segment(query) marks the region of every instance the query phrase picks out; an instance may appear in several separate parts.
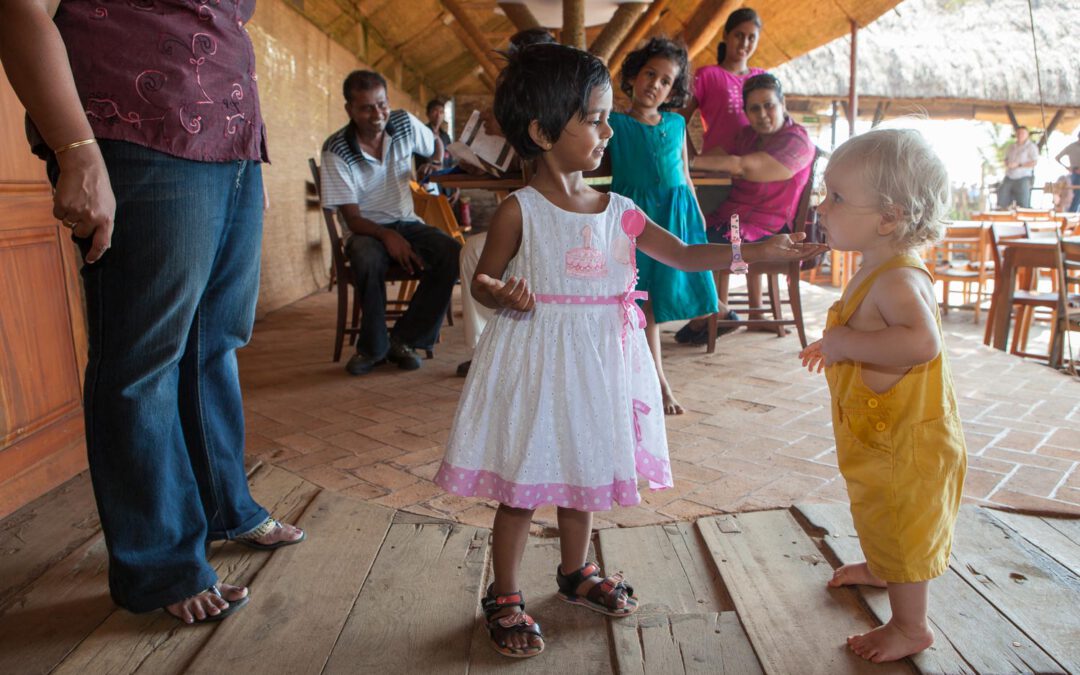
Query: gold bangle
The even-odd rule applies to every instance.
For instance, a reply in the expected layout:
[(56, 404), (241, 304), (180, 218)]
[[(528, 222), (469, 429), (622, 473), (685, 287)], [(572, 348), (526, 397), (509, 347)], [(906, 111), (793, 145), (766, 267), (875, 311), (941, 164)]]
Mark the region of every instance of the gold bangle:
[(98, 143), (96, 137), (70, 143), (54, 150), (54, 155), (58, 155), (66, 151), (85, 145)]

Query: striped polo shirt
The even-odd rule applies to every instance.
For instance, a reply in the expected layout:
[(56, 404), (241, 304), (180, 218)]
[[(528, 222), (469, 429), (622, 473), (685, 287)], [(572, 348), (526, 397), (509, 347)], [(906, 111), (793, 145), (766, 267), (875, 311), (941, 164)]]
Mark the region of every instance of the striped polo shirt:
[(435, 138), (433, 132), (417, 118), (405, 110), (393, 110), (386, 125), (382, 162), (362, 150), (356, 138), (356, 132), (351, 123), (331, 135), (323, 145), (320, 171), (322, 187), (322, 205), (327, 208), (356, 203), (364, 217), (378, 224), (387, 224), (399, 221), (418, 220), (413, 208), (413, 201), (409, 183), (412, 176), (413, 153), (429, 158), (435, 152)]

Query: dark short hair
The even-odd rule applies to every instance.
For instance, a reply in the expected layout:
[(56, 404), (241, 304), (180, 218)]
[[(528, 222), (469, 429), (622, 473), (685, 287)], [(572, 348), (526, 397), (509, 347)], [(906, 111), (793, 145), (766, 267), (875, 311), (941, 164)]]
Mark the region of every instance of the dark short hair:
[(426, 111), (429, 115), (433, 108), (437, 107), (441, 107), (445, 106), (445, 102), (437, 98), (430, 100), (427, 104)]
[(343, 82), (343, 94), (346, 102), (351, 101), (351, 93), (354, 91), (368, 91), (379, 88), (387, 89), (387, 83), (384, 77), (377, 72), (366, 70), (357, 70), (350, 73)]
[(556, 42), (555, 38), (547, 28), (536, 27), (519, 31), (510, 37), (509, 42), (510, 49), (521, 49), (527, 46), (538, 44), (547, 44)]
[(769, 73), (762, 73), (749, 78), (744, 82), (742, 91), (744, 109), (746, 104), (745, 102), (750, 93), (757, 90), (771, 90), (775, 92), (778, 99), (782, 102), (784, 97), (782, 87), (780, 81), (776, 76)]
[(595, 88), (610, 86), (610, 76), (603, 62), (587, 52), (563, 45), (554, 44), (535, 44), (503, 53), (507, 63), (499, 75), (495, 93), (494, 114), (508, 141), (523, 158), (530, 159), (541, 154), (542, 150), (529, 135), (530, 123), (535, 120), (546, 137), (553, 142), (557, 141), (566, 124), (576, 115), (581, 119), (585, 119), (589, 97)]
[(643, 47), (633, 51), (624, 59), (621, 69), (621, 91), (633, 99), (633, 81), (649, 60), (655, 57), (665, 58), (671, 61), (678, 67), (679, 71), (670, 91), (668, 100), (658, 107), (663, 110), (683, 107), (688, 96), (690, 79), (688, 55), (684, 45), (662, 37), (654, 37)]
[[(728, 17), (724, 26), (723, 33), (724, 37), (742, 23), (751, 22), (760, 30), (763, 25), (759, 16), (755, 10), (748, 7), (734, 10)], [(717, 48), (717, 63), (722, 63), (726, 55), (726, 44), (722, 39)]]

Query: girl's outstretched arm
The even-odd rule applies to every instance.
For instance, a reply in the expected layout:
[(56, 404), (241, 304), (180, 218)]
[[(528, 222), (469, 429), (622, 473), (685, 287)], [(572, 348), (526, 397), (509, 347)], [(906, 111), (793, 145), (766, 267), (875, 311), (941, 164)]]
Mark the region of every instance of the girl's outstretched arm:
[(533, 295), (524, 279), (509, 278), (503, 283), (502, 278), (511, 259), (516, 255), (521, 243), (522, 231), (522, 215), (520, 205), (516, 198), (510, 196), (501, 203), (492, 217), (484, 246), (473, 277), (470, 281), (470, 289), (474, 298), (484, 306), (495, 309), (506, 307), (522, 311), (529, 311), (534, 303)]
[(903, 268), (886, 272), (878, 279), (865, 301), (872, 303), (887, 326), (879, 330), (861, 331), (840, 325), (827, 331), (822, 339), (821, 351), (827, 365), (843, 361), (853, 361), (889, 367), (911, 367), (928, 362), (935, 358), (942, 349), (935, 313), (936, 298), (929, 278), (922, 272), (908, 268)]
[[(701, 271), (728, 268), (731, 264), (731, 246), (716, 244), (688, 245), (647, 218), (645, 230), (637, 239), (637, 246), (642, 251), (659, 262), (683, 271)], [(775, 235), (763, 241), (742, 245), (742, 258), (748, 263), (771, 261), (793, 261), (811, 257), (827, 249), (824, 244), (800, 243), (805, 237), (804, 233)]]

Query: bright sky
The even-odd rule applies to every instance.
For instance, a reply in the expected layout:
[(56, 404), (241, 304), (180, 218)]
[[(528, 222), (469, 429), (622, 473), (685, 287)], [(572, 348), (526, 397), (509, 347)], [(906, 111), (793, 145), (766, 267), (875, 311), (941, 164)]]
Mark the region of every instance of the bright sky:
[[(925, 136), (946, 164), (953, 185), (968, 184), (980, 184), (982, 177), (983, 154), (995, 165), (994, 138), (1013, 138), (1004, 125), (972, 120), (932, 120), (904, 118), (884, 121), (880, 126), (895, 128), (903, 127), (916, 129)], [(1076, 133), (1065, 135), (1054, 131), (1036, 169), (1034, 185), (1041, 186), (1047, 182), (1052, 182), (1066, 172), (1053, 158), (1064, 147), (1077, 139)], [(830, 133), (827, 125), (815, 140), (818, 146), (828, 150), (830, 143)], [(1004, 170), (992, 168), (984, 179), (988, 185), (999, 181)], [(842, 143), (848, 137), (846, 120), (837, 125), (837, 144)], [(856, 133), (861, 133), (870, 129), (870, 122), (861, 120), (857, 124)], [(1032, 194), (1033, 206), (1042, 203), (1042, 192), (1037, 190)]]

